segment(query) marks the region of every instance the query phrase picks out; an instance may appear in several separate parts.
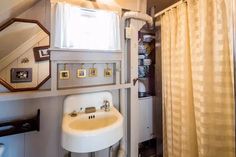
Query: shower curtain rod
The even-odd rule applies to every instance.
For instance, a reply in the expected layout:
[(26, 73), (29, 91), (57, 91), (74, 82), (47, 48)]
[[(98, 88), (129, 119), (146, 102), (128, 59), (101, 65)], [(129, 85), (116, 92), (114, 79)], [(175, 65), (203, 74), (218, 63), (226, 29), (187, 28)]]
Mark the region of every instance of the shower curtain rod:
[(154, 17), (156, 18), (160, 16), (166, 12), (174, 8), (183, 3), (187, 3), (187, 0), (181, 0), (175, 3), (169, 7), (157, 13), (156, 13)]

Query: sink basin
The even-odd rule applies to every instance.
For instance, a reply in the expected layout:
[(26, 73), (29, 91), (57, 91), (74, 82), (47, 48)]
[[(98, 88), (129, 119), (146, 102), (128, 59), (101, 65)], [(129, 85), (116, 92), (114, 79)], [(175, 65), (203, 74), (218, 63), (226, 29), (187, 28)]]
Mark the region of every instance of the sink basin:
[[(115, 144), (122, 138), (123, 134), (123, 118), (117, 110), (113, 106), (110, 111), (106, 112), (102, 110), (96, 111), (98, 112), (88, 114), (84, 113), (79, 114), (75, 117), (71, 117), (70, 115), (65, 115), (63, 119), (62, 132), (62, 144), (63, 148), (72, 152), (82, 153), (93, 152), (107, 148)], [(93, 117), (95, 118), (88, 118)]]
[(109, 147), (115, 144), (122, 138), (123, 134), (123, 117), (116, 108), (112, 104), (110, 107), (110, 111), (107, 111), (100, 109), (100, 105), (96, 105), (98, 106), (96, 112), (90, 113), (80, 112), (76, 115), (72, 117), (70, 113), (64, 113), (62, 125), (62, 147), (69, 151), (79, 153), (85, 153), (98, 151)]
[(93, 115), (97, 118), (91, 119), (89, 121), (88, 116), (89, 115), (79, 115), (82, 117), (75, 119), (77, 120), (72, 120), (72, 118), (68, 118), (67, 120), (72, 122), (67, 122), (65, 123), (69, 123), (68, 127), (75, 130), (86, 131), (91, 131), (100, 129), (111, 126), (117, 122), (118, 120), (119, 115), (115, 115), (115, 113), (111, 112), (107, 113), (106, 112), (104, 116), (104, 113), (100, 111), (101, 112), (99, 112)]

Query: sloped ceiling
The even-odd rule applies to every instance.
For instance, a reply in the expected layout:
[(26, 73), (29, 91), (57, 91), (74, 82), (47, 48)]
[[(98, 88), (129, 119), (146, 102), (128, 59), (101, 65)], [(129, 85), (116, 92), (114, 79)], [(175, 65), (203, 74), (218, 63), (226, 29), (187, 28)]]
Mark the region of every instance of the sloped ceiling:
[(41, 31), (41, 29), (37, 24), (31, 23), (14, 22), (14, 23), (9, 26), (5, 29), (1, 31), (0, 36), (0, 62), (2, 58), (8, 55), (14, 50), (19, 47), (31, 38)]
[(19, 15), (28, 9), (37, 2), (41, 0), (1, 0), (0, 5), (0, 25), (2, 25), (2, 24), (10, 19)]
[(178, 1), (180, 0), (147, 0), (147, 4), (148, 2), (147, 6), (147, 10), (150, 10), (151, 7), (154, 6), (156, 7), (155, 11), (156, 13), (164, 9), (177, 2)]

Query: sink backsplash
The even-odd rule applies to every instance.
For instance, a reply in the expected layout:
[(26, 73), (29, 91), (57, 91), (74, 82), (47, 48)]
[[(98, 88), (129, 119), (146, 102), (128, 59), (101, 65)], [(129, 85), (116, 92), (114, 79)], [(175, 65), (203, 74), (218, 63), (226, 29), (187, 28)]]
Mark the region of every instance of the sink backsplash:
[(113, 105), (112, 94), (109, 92), (99, 92), (97, 93), (92, 93), (76, 95), (72, 95), (65, 98), (64, 102), (63, 113), (66, 114), (70, 113), (74, 111), (81, 112), (85, 112), (85, 108), (90, 107), (95, 107), (97, 110), (101, 108), (104, 104), (104, 100), (105, 100), (109, 101), (111, 106)]

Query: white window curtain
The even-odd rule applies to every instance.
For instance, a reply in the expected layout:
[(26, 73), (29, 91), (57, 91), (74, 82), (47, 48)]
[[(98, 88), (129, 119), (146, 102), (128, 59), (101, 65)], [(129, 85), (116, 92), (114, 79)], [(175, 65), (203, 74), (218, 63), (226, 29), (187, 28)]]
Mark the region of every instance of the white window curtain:
[(107, 11), (95, 10), (86, 9), (71, 5), (67, 3), (62, 3), (58, 2), (56, 7), (55, 22), (55, 32), (54, 47), (59, 48), (85, 49), (90, 50), (120, 50), (120, 17), (116, 13)]

